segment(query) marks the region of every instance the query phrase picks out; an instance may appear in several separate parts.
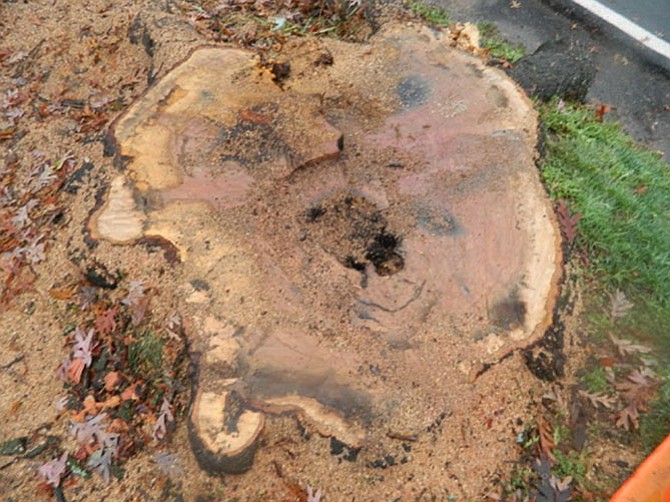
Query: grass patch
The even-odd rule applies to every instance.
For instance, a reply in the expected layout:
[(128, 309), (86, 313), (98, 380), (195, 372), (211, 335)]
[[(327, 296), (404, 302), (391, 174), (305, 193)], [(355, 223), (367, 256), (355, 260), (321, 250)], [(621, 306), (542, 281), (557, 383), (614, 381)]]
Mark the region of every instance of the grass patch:
[(564, 479), (570, 477), (579, 484), (583, 484), (586, 478), (587, 471), (588, 469), (584, 455), (574, 451), (569, 451), (567, 454), (557, 449), (554, 453), (557, 462), (552, 469), (552, 473), (561, 479)]
[(158, 376), (162, 370), (163, 360), (163, 352), (165, 341), (159, 338), (151, 332), (147, 332), (140, 336), (138, 341), (128, 345), (128, 361), (129, 365), (138, 375), (145, 374), (152, 378)]
[(607, 380), (607, 375), (604, 368), (602, 366), (598, 366), (593, 369), (582, 376), (580, 380), (588, 392), (595, 393), (605, 392), (605, 391), (609, 390), (609, 384)]
[(436, 26), (446, 26), (450, 25), (454, 22), (449, 15), (442, 8), (419, 1), (415, 0), (412, 0), (407, 3), (408, 8), (415, 14), (430, 24)]
[(641, 147), (621, 131), (618, 124), (602, 123), (592, 111), (583, 107), (559, 103), (555, 100), (539, 108), (546, 136), (546, 156), (541, 166), (541, 177), (552, 198), (556, 200), (565, 199), (573, 210), (581, 214), (576, 245), (585, 252), (589, 262), (588, 271), (606, 291), (621, 289), (636, 306), (628, 318), (628, 328), (653, 339), (670, 354), (670, 342), (666, 334), (666, 327), (670, 321), (670, 170), (667, 164), (655, 153)]
[(650, 403), (650, 408), (649, 412), (643, 415), (640, 424), (640, 431), (645, 449), (650, 452), (667, 436), (670, 425), (670, 374), (670, 370), (667, 370), (663, 376), (664, 382), (658, 394), (658, 398), (654, 402)]
[[(621, 131), (619, 124), (604, 123), (588, 108), (555, 100), (538, 107), (542, 120), (546, 145), (545, 157), (540, 167), (542, 180), (553, 200), (565, 200), (573, 211), (581, 214), (574, 249), (587, 265), (583, 271), (590, 313), (587, 319), (591, 338), (604, 340), (610, 332), (621, 338), (634, 340), (655, 347), (653, 357), (666, 362), (670, 356), (670, 338), (666, 329), (670, 324), (670, 169), (658, 154), (642, 147)], [(663, 439), (670, 423), (670, 375), (660, 375), (664, 383), (649, 412), (641, 416), (640, 437), (645, 448), (651, 449)], [(633, 305), (629, 313), (614, 325), (609, 318), (609, 295), (617, 289), (624, 292)], [(582, 383), (591, 391), (604, 391), (608, 388), (603, 369), (597, 368), (582, 376)]]
[(519, 61), (525, 54), (525, 48), (521, 45), (509, 43), (500, 33), (496, 25), (490, 22), (482, 22), (477, 25), (480, 33), (480, 46), (488, 50), (491, 57), (501, 59), (513, 64)]

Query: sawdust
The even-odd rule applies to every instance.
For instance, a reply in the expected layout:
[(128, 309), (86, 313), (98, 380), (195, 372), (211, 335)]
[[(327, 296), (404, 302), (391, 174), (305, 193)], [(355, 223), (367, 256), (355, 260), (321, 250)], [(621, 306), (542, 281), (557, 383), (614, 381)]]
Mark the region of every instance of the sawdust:
[[(183, 265), (170, 265), (160, 249), (144, 246), (117, 246), (101, 240), (92, 248), (85, 234), (91, 213), (102, 208), (100, 201), (119, 172), (105, 152), (111, 120), (128, 107), (196, 47), (209, 42), (194, 29), (177, 3), (91, 1), (85, 5), (2, 4), (3, 48), (16, 53), (38, 47), (22, 76), (39, 81), (34, 99), (60, 106), (49, 117), (29, 114), (18, 123), (25, 135), (4, 145), (18, 156), (28, 160), (33, 149), (47, 150), (55, 159), (69, 150), (78, 162), (89, 161), (94, 167), (77, 194), (63, 194), (67, 219), (50, 234), (46, 261), (35, 266), (35, 289), (18, 297), (0, 319), (1, 439), (36, 433), (59, 435), (68, 449), (67, 420), (53, 408), (63, 385), (52, 377), (68, 351), (63, 342), (64, 303), (48, 294), (54, 286), (85, 281), (86, 269), (94, 260), (131, 278), (145, 279), (157, 292), (153, 317), (166, 319), (173, 308), (180, 310), (195, 353), (208, 347), (203, 327), (211, 313), (246, 326), (303, 325), (287, 339), (281, 329), (268, 337), (251, 329), (241, 346), (256, 349), (246, 362), (248, 380), (261, 399), (273, 398), (298, 389), (331, 405), (352, 421), (369, 426), (373, 440), (355, 457), (347, 446), (322, 436), (308, 419), (297, 423), (293, 416), (269, 414), (252, 469), (245, 474), (211, 477), (201, 470), (190, 448), (183, 414), (177, 430), (162, 448), (179, 456), (180, 471), (167, 476), (160, 471), (150, 450), (126, 462), (124, 479), (106, 484), (98, 477), (70, 482), (65, 489), (67, 500), (177, 500), (178, 493), (187, 500), (301, 500), (294, 487), (318, 486), (324, 491), (323, 500), (447, 500), (450, 495), (466, 499), (478, 496), (517, 456), (515, 433), (523, 429), (541, 387), (516, 349), (541, 336), (547, 312), (533, 311), (525, 295), (500, 278), (491, 321), (468, 313), (474, 306), (456, 286), (436, 285), (437, 310), (455, 312), (409, 340), (394, 313), (378, 309), (377, 328), (360, 312), (361, 329), (384, 334), (364, 337), (348, 328), (351, 285), (367, 280), (363, 301), (392, 309), (414, 297), (431, 275), (413, 268), (407, 257), (435, 252), (406, 236), (408, 220), (447, 243), (462, 229), (495, 230), (529, 239), (538, 228), (517, 232), (516, 220), (548, 209), (502, 193), (509, 178), (515, 188), (541, 191), (537, 182), (504, 170), (494, 177), (480, 161), (491, 154), (508, 163), (521, 158), (532, 167), (533, 152), (509, 145), (533, 145), (535, 130), (508, 131), (503, 113), (470, 107), (481, 119), (465, 127), (448, 121), (464, 112), (463, 98), (453, 90), (427, 115), (425, 82), (407, 77), (401, 87), (381, 62), (402, 52), (391, 44), (364, 52), (362, 66), (360, 53), (332, 40), (326, 52), (322, 42), (307, 39), (287, 43), (292, 72), (283, 85), (307, 96), (313, 109), (322, 109), (318, 124), (331, 135), (323, 146), (308, 135), (290, 136), (305, 127), (300, 110), (287, 99), (278, 118), (272, 106), (233, 106), (245, 112), (212, 117), (231, 126), (219, 149), (272, 152), (273, 158), (229, 156), (221, 178), (197, 169), (187, 174), (210, 185), (232, 187), (224, 200), (215, 200), (196, 180), (190, 188), (181, 184), (184, 174), (166, 171), (131, 181), (147, 191), (135, 201), (151, 216), (145, 235), (160, 235), (177, 246)], [(501, 241), (484, 257), (456, 244), (449, 269), (431, 270), (432, 277), (471, 269), (480, 271), (474, 282), (510, 272), (517, 283), (520, 262), (500, 263), (496, 256), (514, 256), (512, 241)], [(0, 495), (21, 500), (35, 497), (36, 467), (48, 457), (2, 465)], [(262, 371), (278, 364), (273, 352), (288, 345), (290, 357), (282, 370), (285, 376), (295, 369), (295, 346), (308, 353), (299, 380), (277, 379)], [(72, 99), (91, 108), (103, 94), (111, 99), (100, 128), (61, 103)], [(428, 202), (409, 211), (388, 197), (389, 183), (371, 174), (389, 170), (400, 191)], [(184, 165), (203, 154), (202, 143), (210, 133), (206, 123), (199, 123), (182, 149)], [(285, 299), (293, 284), (279, 275), (260, 287), (274, 269), (291, 277), (309, 303), (306, 310), (287, 300), (275, 314), (276, 298)], [(484, 94), (501, 109), (511, 109), (499, 87), (509, 85), (490, 72)], [(259, 194), (282, 179), (285, 184), (275, 198), (258, 201), (256, 216), (244, 212), (249, 193)], [(319, 230), (318, 206), (328, 215), (349, 202), (358, 206), (353, 215), (328, 221), (327, 230)], [(432, 183), (462, 205), (454, 218), (438, 205)], [(299, 260), (278, 227), (304, 248), (304, 257), (327, 254), (318, 265)], [(421, 174), (430, 162), (447, 160), (451, 172), (430, 180)], [(330, 66), (313, 64), (327, 52), (335, 62), (331, 91), (320, 79)], [(13, 65), (2, 68), (2, 91), (17, 86)], [(173, 226), (186, 213), (221, 229), (217, 238), (206, 225), (189, 222)], [(314, 387), (333, 364), (339, 373), (331, 387)], [(412, 278), (412, 287), (388, 290), (386, 279), (404, 277)], [(360, 219), (366, 232), (347, 241), (350, 220)], [(472, 62), (452, 78), (481, 76), (483, 70)], [(434, 79), (441, 78), (446, 55), (434, 52)], [(455, 139), (449, 143), (429, 136), (439, 126)], [(421, 304), (406, 316), (420, 324), (427, 304)], [(480, 221), (475, 218), (481, 205), (499, 208)], [(492, 186), (479, 200), (468, 199), (467, 192)], [(398, 59), (398, 68), (413, 68), (407, 53)], [(348, 179), (366, 180), (352, 195)], [(476, 380), (471, 377), (484, 363), (493, 365)], [(356, 138), (378, 145), (373, 156)], [(473, 136), (490, 134), (488, 145), (474, 142)], [(285, 91), (269, 87), (268, 103)], [(483, 295), (474, 302), (481, 312), (489, 301)], [(255, 242), (249, 228), (255, 228), (265, 240)], [(209, 289), (193, 288), (193, 280), (205, 281)], [(288, 118), (296, 118), (290, 126), (271, 126)], [(543, 281), (555, 288), (555, 270)], [(334, 315), (317, 315), (320, 306), (329, 308)], [(277, 152), (291, 161), (274, 163)], [(214, 254), (192, 246), (197, 241)], [(225, 289), (219, 276), (235, 286)], [(258, 67), (254, 79), (266, 78)], [(287, 155), (282, 145), (295, 145)]]

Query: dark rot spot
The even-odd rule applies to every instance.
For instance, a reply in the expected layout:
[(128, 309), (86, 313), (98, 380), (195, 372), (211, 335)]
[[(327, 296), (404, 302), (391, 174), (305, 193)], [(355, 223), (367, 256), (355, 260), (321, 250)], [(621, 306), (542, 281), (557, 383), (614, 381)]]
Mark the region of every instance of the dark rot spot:
[(397, 250), (400, 244), (400, 239), (395, 235), (384, 230), (375, 236), (373, 240), (367, 247), (365, 257), (374, 265), (376, 273), (382, 276), (392, 275), (403, 269), (404, 265), (404, 260)]
[(342, 193), (311, 207), (305, 212), (303, 221), (309, 224), (318, 223), (318, 225), (309, 225), (304, 227), (305, 239), (309, 237), (316, 240), (323, 249), (335, 256), (343, 266), (364, 273), (368, 263), (373, 265), (377, 274), (384, 276), (393, 275), (404, 268), (404, 260), (399, 251), (401, 240), (397, 235), (388, 229), (389, 225), (381, 211), (370, 201), (360, 195), (349, 193)]
[(325, 210), (322, 206), (313, 206), (307, 211), (306, 216), (308, 222), (313, 222), (317, 221), (320, 217), (324, 215), (326, 211)]
[(285, 79), (289, 77), (291, 69), (290, 63), (286, 62), (278, 62), (272, 64), (271, 71), (273, 78), (274, 82), (278, 84), (282, 83)]
[(397, 84), (396, 92), (403, 106), (407, 108), (411, 108), (425, 104), (427, 102), (430, 95), (430, 83), (425, 79), (418, 75), (410, 75)]

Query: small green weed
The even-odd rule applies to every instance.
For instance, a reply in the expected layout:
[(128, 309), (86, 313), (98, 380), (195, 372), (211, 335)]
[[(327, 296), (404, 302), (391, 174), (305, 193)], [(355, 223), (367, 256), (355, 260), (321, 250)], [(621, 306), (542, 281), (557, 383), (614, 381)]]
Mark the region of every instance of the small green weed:
[(580, 380), (588, 392), (593, 393), (599, 393), (608, 390), (610, 386), (607, 380), (607, 375), (604, 368), (601, 366), (597, 366), (583, 375)]
[(571, 451), (566, 454), (559, 450), (555, 450), (554, 454), (556, 458), (556, 463), (552, 468), (552, 473), (558, 478), (563, 479), (567, 477), (571, 477), (576, 482), (580, 485), (584, 483), (588, 469), (585, 456), (575, 451)]
[(477, 25), (480, 33), (480, 46), (488, 50), (491, 57), (504, 60), (512, 64), (518, 62), (525, 54), (525, 48), (521, 45), (509, 43), (500, 33), (497, 27), (492, 22), (482, 22)]
[(437, 6), (431, 5), (420, 0), (410, 0), (407, 5), (412, 12), (417, 15), (430, 24), (437, 26), (448, 26), (454, 22), (449, 15), (441, 8)]
[(130, 367), (138, 374), (144, 374), (152, 376), (158, 376), (155, 374), (161, 371), (163, 363), (163, 349), (165, 341), (159, 338), (151, 332), (147, 332), (140, 336), (139, 340), (127, 346), (128, 354), (128, 362)]

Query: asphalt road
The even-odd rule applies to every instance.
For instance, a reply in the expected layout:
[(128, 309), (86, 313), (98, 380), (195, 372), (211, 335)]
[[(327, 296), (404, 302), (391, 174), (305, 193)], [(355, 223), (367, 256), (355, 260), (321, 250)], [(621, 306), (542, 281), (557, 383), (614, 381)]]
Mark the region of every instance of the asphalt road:
[(670, 40), (670, 1), (666, 0), (612, 0), (604, 2), (609, 8), (623, 15), (650, 32), (663, 39)]
[[(577, 39), (588, 45), (597, 67), (597, 73), (587, 97), (587, 101), (606, 103), (616, 108), (608, 114), (608, 119), (620, 121), (626, 131), (639, 141), (665, 154), (665, 159), (670, 161), (670, 60), (647, 48), (569, 0), (507, 0), (433, 0), (459, 21), (493, 21), (509, 41), (525, 45), (528, 54), (534, 52), (542, 43), (559, 38)], [(653, 5), (651, 13), (660, 13), (666, 15), (648, 15), (657, 23), (666, 27), (670, 40), (670, 27), (665, 20), (670, 9), (670, 0), (618, 0), (614, 1), (600, 0), (611, 8), (626, 4), (628, 9), (633, 2), (637, 11), (644, 2)]]

